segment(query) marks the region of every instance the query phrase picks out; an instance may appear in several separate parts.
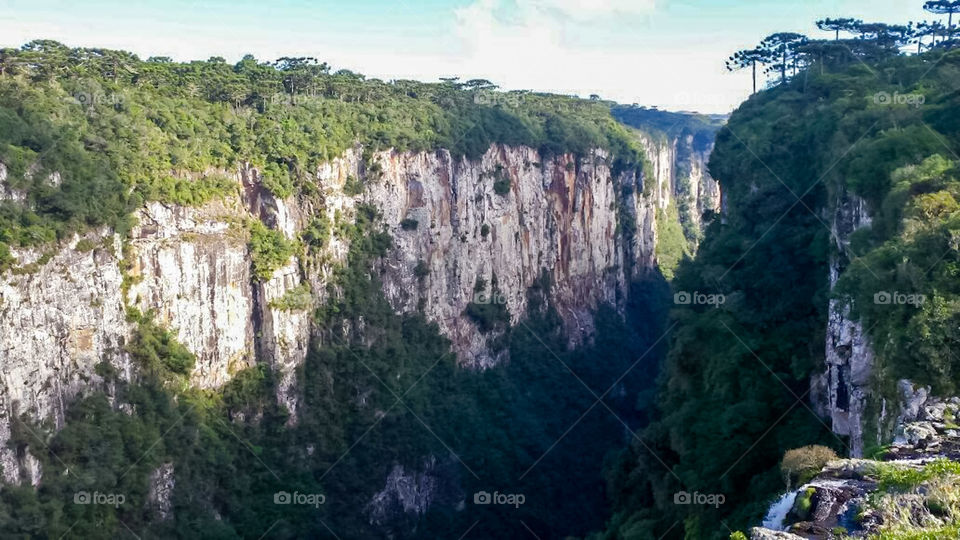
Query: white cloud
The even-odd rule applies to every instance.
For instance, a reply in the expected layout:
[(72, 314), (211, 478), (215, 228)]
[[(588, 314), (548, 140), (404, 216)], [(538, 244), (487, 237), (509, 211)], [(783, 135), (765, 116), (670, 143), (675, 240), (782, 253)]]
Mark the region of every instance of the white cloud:
[(657, 0), (517, 0), (521, 3), (528, 4), (542, 11), (553, 11), (570, 18), (581, 20), (618, 15), (641, 15), (651, 13), (657, 6)]
[[(615, 14), (621, 9), (629, 9), (635, 14), (645, 13), (654, 7), (654, 0), (634, 2), (619, 0), (520, 0), (515, 3), (509, 0), (477, 0), (456, 12), (456, 34), (462, 48), (454, 55), (459, 76), (489, 79), (509, 89), (545, 90), (584, 96), (594, 93), (623, 102), (659, 106), (676, 110), (697, 110), (703, 112), (727, 112), (745, 98), (749, 87), (741, 75), (726, 74), (717, 44), (693, 43), (668, 44), (658, 43), (653, 46), (631, 48), (601, 40), (599, 45), (584, 46), (569, 38), (567, 32), (596, 35), (610, 28), (597, 19), (602, 15)], [(581, 20), (571, 26), (569, 17), (562, 16), (582, 6), (590, 6), (580, 12)], [(592, 20), (586, 20), (583, 13), (590, 13)], [(634, 31), (642, 32), (642, 24)]]

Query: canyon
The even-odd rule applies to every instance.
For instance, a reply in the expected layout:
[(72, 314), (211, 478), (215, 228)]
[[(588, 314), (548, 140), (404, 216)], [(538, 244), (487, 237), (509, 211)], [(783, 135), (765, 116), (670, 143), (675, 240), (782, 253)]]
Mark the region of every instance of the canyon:
[[(325, 303), (336, 267), (343, 264), (350, 247), (337, 233), (336, 223), (355, 219), (358, 204), (376, 207), (394, 244), (377, 265), (386, 299), (397, 313), (419, 311), (448, 338), (461, 366), (474, 370), (494, 369), (510, 359), (464, 312), (470, 303), (501, 302), (515, 325), (527, 312), (527, 290), (546, 274), (571, 347), (592, 338), (592, 312), (602, 304), (623, 309), (632, 279), (657, 270), (658, 224), (668, 207), (683, 199), (699, 229), (701, 213), (720, 210), (719, 185), (705, 172), (709, 149), (693, 152), (691, 139), (637, 133), (650, 161), (646, 174), (640, 170), (614, 171), (609, 154), (599, 149), (579, 159), (569, 154), (546, 157), (533, 148), (494, 145), (478, 160), (452, 157), (448, 151), (367, 153), (359, 146), (320, 166), (312, 178), (314, 196), (278, 198), (262, 185), (261, 172), (246, 163), (235, 171), (215, 171), (236, 181), (236, 193), (195, 207), (150, 201), (136, 212), (136, 224), (126, 241), (108, 228), (99, 228), (54, 247), (13, 250), (18, 266), (0, 279), (0, 358), (4, 359), (0, 408), (0, 461), (6, 483), (38, 484), (43, 474), (29, 447), (8, 448), (14, 418), (24, 417), (61, 427), (69, 405), (92, 391), (112, 392), (97, 367), (105, 362), (128, 380), (135, 380), (138, 371), (125, 348), (135, 327), (126, 314), (131, 309), (149, 315), (197, 357), (189, 384), (202, 390), (222, 387), (235, 373), (263, 362), (278, 375), (277, 400), (297, 423), (297, 371), (307, 354), (313, 332), (312, 311)], [(299, 252), (265, 280), (253, 275), (246, 223), (255, 219), (294, 242), (311, 222), (320, 218), (333, 224), (330, 240), (321, 253)], [(282, 300), (307, 288), (310, 300), (291, 309)], [(349, 187), (358, 180), (364, 187), (358, 193)], [(484, 294), (477, 283), (495, 286)]]

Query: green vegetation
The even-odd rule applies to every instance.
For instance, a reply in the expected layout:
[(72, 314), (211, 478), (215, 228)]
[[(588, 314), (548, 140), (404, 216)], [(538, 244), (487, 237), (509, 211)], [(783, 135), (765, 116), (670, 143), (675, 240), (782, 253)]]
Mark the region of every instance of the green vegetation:
[[(310, 179), (318, 164), (337, 156), (360, 141), (368, 158), (371, 149), (424, 150), (447, 148), (456, 156), (479, 157), (494, 143), (532, 146), (549, 155), (569, 152), (580, 156), (597, 147), (610, 150), (617, 168), (639, 164), (641, 152), (626, 129), (610, 116), (609, 104), (556, 95), (523, 93), (523, 107), (480, 104), (475, 92), (492, 88), (453, 80), (432, 84), (407, 81), (384, 82), (344, 70), (332, 72), (328, 66), (309, 58), (284, 58), (268, 64), (248, 56), (232, 66), (219, 58), (178, 64), (162, 57), (143, 60), (128, 52), (99, 49), (70, 48), (54, 41), (40, 40), (0, 52), (0, 162), (7, 166), (10, 186), (26, 193), (28, 205), (0, 202), (0, 246), (30, 246), (62, 239), (89, 226), (108, 225), (123, 233), (129, 229), (131, 212), (150, 199), (193, 206), (235, 192), (237, 185), (220, 172), (196, 177), (199, 171), (220, 171), (231, 175), (242, 162), (260, 168), (264, 186), (280, 198), (315, 188)], [(352, 176), (345, 187), (347, 194), (359, 194), (364, 187)], [(367, 177), (376, 178), (380, 166), (367, 158)], [(0, 265), (10, 265), (4, 251), (0, 251)]]
[(193, 354), (179, 343), (171, 333), (157, 325), (153, 320), (153, 314), (148, 314), (139, 318), (137, 329), (132, 338), (128, 351), (133, 359), (142, 367), (158, 377), (163, 378), (170, 375), (188, 375), (193, 368), (196, 360)]
[(666, 210), (657, 208), (656, 213), (657, 231), (658, 235), (655, 250), (658, 267), (666, 279), (672, 280), (675, 272), (681, 261), (691, 256), (691, 250), (688, 240), (685, 236), (676, 205), (670, 204)]
[(313, 306), (313, 299), (309, 283), (304, 282), (297, 286), (286, 291), (283, 296), (270, 302), (269, 307), (283, 311), (303, 311), (309, 309)]
[(809, 487), (798, 494), (794, 502), (791, 512), (799, 521), (805, 521), (809, 519), (812, 506), (812, 499), (818, 490), (813, 487)]
[[(354, 224), (344, 218), (337, 226), (351, 246), (346, 265), (338, 269), (328, 292), (330, 300), (315, 311), (317, 331), (304, 366), (297, 373), (298, 423), (288, 424), (289, 412), (276, 404), (277, 381), (267, 358), (238, 373), (218, 391), (202, 391), (171, 383), (189, 372), (193, 357), (150, 317), (138, 317), (137, 338), (127, 347), (133, 359), (147, 369), (137, 383), (123, 383), (111, 362), (103, 361), (96, 371), (110, 382), (109, 393), (95, 391), (69, 407), (63, 429), (19, 423), (11, 444), (38, 457), (46, 474), (40, 488), (7, 486), (0, 490), (0, 537), (60, 537), (68, 532), (84, 538), (116, 538), (128, 528), (141, 537), (255, 538), (265, 533), (282, 538), (307, 538), (328, 526), (341, 538), (411, 537), (456, 538), (469, 528), (479, 538), (509, 538), (520, 518), (541, 538), (587, 533), (601, 524), (605, 514), (601, 469), (609, 447), (597, 441), (615, 441), (647, 420), (630, 393), (608, 392), (612, 388), (649, 388), (661, 350), (657, 345), (669, 292), (662, 282), (636, 283), (624, 316), (609, 307), (598, 309), (596, 340), (585, 349), (567, 350), (562, 322), (549, 303), (550, 278), (546, 275), (527, 292), (531, 316), (506, 336), (504, 345), (511, 361), (495, 369), (476, 371), (459, 369), (446, 339), (421, 314), (396, 315), (384, 297), (374, 263), (390, 249), (391, 240), (373, 208), (360, 204)], [(396, 463), (411, 471), (423, 471), (429, 462), (440, 486), (428, 514), (420, 516), (393, 511), (375, 528), (364, 510)], [(175, 474), (172, 520), (157, 520), (148, 502), (149, 477), (161, 464), (172, 464)], [(528, 503), (518, 508), (497, 505), (473, 506), (471, 493), (492, 487), (526, 494)], [(324, 493), (327, 502), (319, 507), (273, 504), (275, 492)], [(75, 492), (123, 493), (126, 502), (118, 506), (72, 504)], [(605, 393), (603, 411), (595, 400)], [(457, 510), (463, 499), (471, 511)], [(495, 289), (492, 281), (481, 290)]]
[(502, 196), (506, 196), (510, 193), (511, 185), (511, 181), (508, 173), (501, 165), (497, 165), (496, 169), (492, 175), (494, 179), (493, 187), (496, 194)]
[[(956, 351), (960, 346), (960, 282), (957, 278), (959, 225), (956, 153), (960, 152), (960, 109), (954, 75), (960, 66), (960, 52), (939, 48), (920, 56), (900, 56), (894, 51), (818, 58), (795, 77), (746, 101), (718, 134), (709, 170), (721, 182), (728, 208), (723, 221), (711, 222), (694, 260), (679, 263), (673, 278), (674, 290), (725, 294), (726, 302), (720, 310), (696, 305), (677, 307), (657, 405), (660, 415), (632, 448), (610, 467), (609, 484), (615, 511), (604, 538), (628, 539), (657, 537), (718, 538), (758, 523), (769, 502), (783, 487), (779, 460), (787, 449), (809, 444), (843, 450), (847, 442), (833, 435), (806, 405), (811, 375), (822, 372), (829, 291), (830, 224), (838, 200), (849, 193), (865, 199), (871, 211), (872, 226), (855, 234), (850, 246), (838, 254), (842, 271), (835, 295), (853, 300), (854, 316), (862, 316), (877, 354), (874, 376), (877, 396), (893, 397), (896, 379), (906, 377), (943, 393), (960, 388)], [(672, 504), (673, 492), (726, 493), (726, 503), (722, 508)], [(926, 301), (916, 304), (877, 301), (874, 296), (882, 292), (924, 295)]]
[(788, 487), (802, 485), (808, 482), (820, 472), (829, 461), (839, 459), (836, 453), (832, 448), (816, 445), (790, 450), (785, 453), (781, 465), (781, 469)]
[(77, 242), (75, 246), (75, 250), (82, 253), (89, 252), (96, 248), (97, 244), (91, 240), (87, 238), (83, 238)]
[(316, 249), (323, 249), (328, 243), (331, 237), (332, 227), (331, 221), (325, 216), (312, 219), (301, 234), (301, 240), (305, 246)]
[(422, 280), (430, 275), (430, 270), (428, 265), (425, 260), (420, 259), (417, 263), (413, 270), (414, 275), (419, 279)]
[(876, 477), (881, 491), (905, 491), (913, 489), (932, 479), (948, 476), (960, 477), (960, 463), (946, 459), (939, 459), (925, 465), (921, 468), (916, 468), (889, 463), (877, 462), (870, 475)]
[(263, 281), (268, 281), (276, 270), (284, 266), (297, 251), (296, 243), (287, 240), (281, 231), (270, 229), (258, 221), (254, 221), (249, 224), (250, 232), (250, 241), (249, 246), (251, 254), (253, 273), (256, 279)]

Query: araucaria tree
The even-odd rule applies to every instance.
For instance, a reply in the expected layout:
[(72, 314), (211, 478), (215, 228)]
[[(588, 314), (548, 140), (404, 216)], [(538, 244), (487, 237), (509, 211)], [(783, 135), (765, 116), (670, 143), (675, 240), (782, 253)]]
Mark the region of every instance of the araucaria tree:
[(801, 34), (786, 32), (788, 33), (777, 33), (769, 36), (762, 41), (759, 48), (770, 60), (770, 65), (767, 69), (767, 73), (779, 72), (782, 84), (786, 82), (788, 69), (792, 69), (795, 75), (797, 68), (797, 62), (799, 58), (798, 50), (808, 39)]
[(819, 29), (825, 31), (831, 31), (835, 33), (835, 40), (839, 41), (840, 36), (840, 32), (853, 33), (853, 34), (858, 33), (859, 24), (863, 24), (861, 20), (850, 18), (842, 18), (834, 19), (828, 18), (817, 21), (816, 24)]
[(729, 71), (735, 71), (749, 67), (752, 68), (753, 92), (755, 94), (757, 90), (757, 63), (766, 64), (770, 57), (762, 50), (758, 48), (753, 49), (747, 49), (738, 51), (726, 61), (726, 66)]
[(932, 0), (925, 2), (923, 8), (927, 11), (936, 14), (948, 14), (947, 35), (947, 41), (952, 40), (953, 30), (952, 20), (954, 13), (960, 12), (960, 0)]

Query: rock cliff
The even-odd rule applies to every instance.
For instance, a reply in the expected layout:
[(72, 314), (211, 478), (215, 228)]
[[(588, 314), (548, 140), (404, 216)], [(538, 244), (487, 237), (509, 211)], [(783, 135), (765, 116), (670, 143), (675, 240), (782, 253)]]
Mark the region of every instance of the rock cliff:
[[(551, 294), (573, 344), (589, 338), (592, 328), (591, 311), (601, 304), (623, 306), (631, 279), (656, 269), (657, 211), (683, 198), (697, 227), (701, 210), (718, 209), (718, 186), (705, 172), (703, 153), (678, 151), (685, 141), (662, 142), (647, 136), (643, 141), (652, 165), (646, 175), (640, 170), (614, 171), (608, 154), (598, 150), (578, 159), (570, 155), (544, 157), (532, 148), (493, 146), (479, 159), (455, 158), (445, 151), (365, 153), (357, 147), (317, 169), (313, 195), (280, 200), (263, 187), (258, 169), (247, 165), (228, 173), (237, 180), (236, 193), (196, 208), (152, 202), (137, 211), (137, 224), (126, 241), (109, 230), (94, 231), (57, 246), (15, 251), (16, 267), (0, 276), (0, 460), (6, 482), (37, 482), (41, 473), (25, 447), (8, 448), (14, 418), (22, 414), (59, 425), (68, 404), (86, 391), (105, 388), (95, 366), (107, 361), (128, 380), (137, 374), (124, 348), (135, 326), (125, 318), (128, 306), (150, 314), (198, 358), (190, 382), (200, 388), (219, 388), (239, 370), (263, 361), (279, 374), (279, 401), (297, 418), (296, 368), (304, 362), (311, 337), (312, 307), (323, 304), (334, 271), (350, 248), (334, 227), (321, 257), (297, 253), (264, 281), (252, 275), (248, 223), (256, 219), (294, 241), (312, 219), (351, 220), (361, 202), (376, 207), (395, 242), (388, 255), (379, 263), (385, 296), (397, 312), (422, 311), (452, 342), (461, 365), (487, 369), (505, 360), (464, 311), (470, 303), (503, 302), (515, 324), (526, 312), (526, 292), (542, 275), (550, 275)], [(308, 306), (282, 306), (281, 298), (309, 286)], [(400, 507), (420, 508), (421, 504), (403, 500), (404, 490), (392, 490)], [(24, 205), (2, 181), (0, 197)], [(392, 484), (404, 483), (400, 470)]]
[[(812, 399), (819, 414), (830, 419), (834, 433), (850, 437), (850, 451), (853, 457), (861, 457), (865, 444), (881, 445), (880, 440), (864, 441), (864, 425), (870, 393), (869, 385), (873, 364), (873, 350), (861, 322), (850, 317), (851, 306), (848, 300), (841, 298), (830, 299), (826, 335), (825, 362), (826, 372), (812, 378)], [(849, 251), (850, 236), (858, 229), (869, 226), (871, 221), (865, 201), (850, 193), (843, 192), (838, 195), (831, 231), (834, 248), (830, 261), (829, 278), (831, 289), (835, 286), (840, 275), (850, 262), (851, 255)]]

